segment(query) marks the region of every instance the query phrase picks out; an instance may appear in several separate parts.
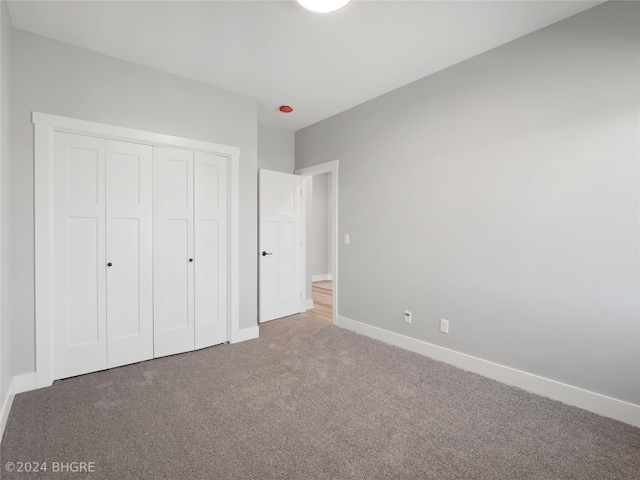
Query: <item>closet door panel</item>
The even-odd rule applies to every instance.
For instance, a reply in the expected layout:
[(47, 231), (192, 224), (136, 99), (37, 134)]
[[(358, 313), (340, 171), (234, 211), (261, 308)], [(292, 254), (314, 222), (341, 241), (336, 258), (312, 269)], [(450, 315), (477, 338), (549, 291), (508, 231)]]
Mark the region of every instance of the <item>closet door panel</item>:
[(189, 328), (189, 284), (190, 264), (186, 261), (189, 257), (190, 223), (187, 219), (165, 219), (164, 226), (165, 247), (163, 257), (163, 264), (166, 286), (166, 291), (164, 305), (166, 322), (165, 326), (168, 330)]
[(100, 333), (102, 320), (100, 288), (101, 284), (98, 273), (101, 253), (99, 234), (101, 229), (97, 218), (87, 218), (69, 217), (67, 221), (66, 241), (67, 245), (66, 253), (67, 287), (66, 303), (68, 326), (68, 347), (97, 344), (101, 339)]
[[(219, 242), (219, 221), (201, 220), (196, 222), (198, 228), (196, 244), (197, 262), (195, 266), (196, 288), (195, 304), (196, 336), (196, 348), (201, 348), (225, 341), (216, 342), (215, 328), (217, 324), (226, 320), (220, 315), (221, 303), (225, 301), (220, 294), (220, 281), (217, 274), (220, 269), (220, 260), (217, 254), (216, 248)], [(213, 248), (202, 248), (205, 246)]]
[(54, 137), (54, 233), (54, 274), (53, 321), (55, 333), (55, 378), (64, 378), (107, 368), (105, 263), (105, 140), (91, 137), (61, 133), (56, 133)]
[(177, 149), (159, 148), (153, 147), (153, 216), (154, 220), (153, 233), (154, 303), (154, 356), (158, 357), (188, 351), (194, 349), (194, 262), (189, 260), (194, 258), (193, 219), (193, 152)]
[(116, 261), (114, 266), (108, 268), (108, 297), (107, 324), (109, 344), (109, 365), (113, 360), (112, 349), (113, 343), (119, 340), (140, 335), (144, 323), (141, 318), (141, 299), (137, 294), (141, 285), (141, 255), (138, 247), (141, 242), (140, 235), (140, 223), (138, 219), (127, 219), (117, 218), (111, 220), (109, 253), (106, 258)]
[(202, 348), (228, 341), (227, 307), (227, 158), (197, 151), (195, 157), (195, 319), (195, 348)]
[(107, 333), (108, 367), (115, 367), (153, 358), (153, 289), (152, 256), (152, 150), (150, 146), (107, 140), (107, 212), (106, 216), (107, 246), (107, 272)]

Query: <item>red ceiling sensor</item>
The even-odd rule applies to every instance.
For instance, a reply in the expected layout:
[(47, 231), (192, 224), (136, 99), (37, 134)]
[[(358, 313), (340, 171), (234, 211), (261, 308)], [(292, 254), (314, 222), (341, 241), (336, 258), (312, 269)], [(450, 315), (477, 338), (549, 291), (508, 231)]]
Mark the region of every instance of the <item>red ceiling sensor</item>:
[(291, 113), (293, 110), (292, 106), (284, 105), (279, 107), (279, 111), (285, 113)]

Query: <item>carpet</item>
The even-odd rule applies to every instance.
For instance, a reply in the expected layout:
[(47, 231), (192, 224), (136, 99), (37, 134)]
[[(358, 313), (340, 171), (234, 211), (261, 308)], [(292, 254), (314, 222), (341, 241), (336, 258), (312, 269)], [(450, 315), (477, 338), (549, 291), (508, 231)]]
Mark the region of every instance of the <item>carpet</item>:
[[(260, 325), (260, 338), (234, 345), (227, 344), (55, 382), (51, 387), (16, 395), (1, 446), (3, 479), (65, 478), (112, 479), (319, 479), (638, 480), (640, 471), (640, 429), (545, 398), (368, 338), (302, 314)], [(6, 462), (49, 462), (49, 471), (54, 462), (94, 462), (94, 474), (6, 473)]]

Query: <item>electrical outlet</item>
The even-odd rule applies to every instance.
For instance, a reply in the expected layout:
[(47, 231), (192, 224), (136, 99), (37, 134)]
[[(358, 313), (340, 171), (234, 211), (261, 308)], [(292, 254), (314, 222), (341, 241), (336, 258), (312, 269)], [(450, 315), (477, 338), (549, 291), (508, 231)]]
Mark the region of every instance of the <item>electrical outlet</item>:
[(345, 245), (349, 245), (350, 243), (350, 235), (348, 234), (344, 234), (344, 243)]
[(440, 322), (440, 332), (447, 334), (449, 333), (449, 321), (444, 319), (441, 319)]
[(408, 324), (411, 324), (412, 322), (412, 315), (411, 311), (404, 311), (404, 322)]

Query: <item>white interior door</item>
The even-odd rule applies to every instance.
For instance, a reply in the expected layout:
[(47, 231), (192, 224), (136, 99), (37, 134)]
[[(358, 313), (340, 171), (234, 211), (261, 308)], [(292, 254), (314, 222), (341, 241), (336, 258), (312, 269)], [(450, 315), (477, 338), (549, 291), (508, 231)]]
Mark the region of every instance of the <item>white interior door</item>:
[(193, 179), (194, 153), (187, 150), (153, 147), (153, 267), (154, 289), (154, 356), (159, 357), (187, 351), (194, 349), (194, 238)]
[(105, 139), (62, 133), (55, 133), (54, 140), (54, 282), (53, 286), (55, 339), (55, 378), (64, 378), (107, 368), (105, 230)]
[(209, 153), (195, 152), (194, 180), (195, 198), (195, 326), (195, 348), (197, 349), (222, 343), (228, 341), (227, 310), (227, 157), (217, 156)]
[(260, 251), (259, 255), (260, 269), (260, 323), (301, 312), (302, 308), (302, 283), (301, 272), (302, 246), (301, 227), (302, 217), (301, 176), (260, 169), (259, 197), (260, 211)]
[(108, 140), (106, 144), (106, 208), (107, 312), (107, 356), (109, 368), (137, 362), (153, 358), (153, 299), (152, 254), (152, 146)]

